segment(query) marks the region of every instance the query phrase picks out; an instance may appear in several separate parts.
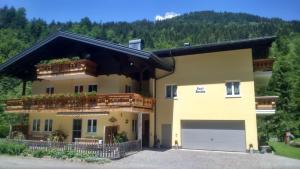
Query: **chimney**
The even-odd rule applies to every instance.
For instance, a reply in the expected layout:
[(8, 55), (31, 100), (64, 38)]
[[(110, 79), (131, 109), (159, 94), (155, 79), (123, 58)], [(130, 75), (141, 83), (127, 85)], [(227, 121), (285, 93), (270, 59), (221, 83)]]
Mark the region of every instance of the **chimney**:
[(184, 43), (184, 47), (190, 47), (191, 46), (189, 42), (185, 42), (187, 43)]
[(134, 40), (129, 40), (129, 48), (131, 48), (139, 50), (143, 50), (144, 46), (144, 41), (141, 39), (132, 39)]

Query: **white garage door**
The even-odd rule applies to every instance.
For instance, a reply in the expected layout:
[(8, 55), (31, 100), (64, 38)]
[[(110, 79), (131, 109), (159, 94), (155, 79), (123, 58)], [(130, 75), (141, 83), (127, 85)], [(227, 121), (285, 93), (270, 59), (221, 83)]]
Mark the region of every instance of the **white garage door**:
[(192, 120), (185, 120), (181, 122), (181, 128), (182, 148), (191, 149), (217, 150), (228, 151), (246, 151), (245, 140), (245, 126), (244, 121), (233, 121), (229, 120), (225, 121), (197, 120), (196, 121)]

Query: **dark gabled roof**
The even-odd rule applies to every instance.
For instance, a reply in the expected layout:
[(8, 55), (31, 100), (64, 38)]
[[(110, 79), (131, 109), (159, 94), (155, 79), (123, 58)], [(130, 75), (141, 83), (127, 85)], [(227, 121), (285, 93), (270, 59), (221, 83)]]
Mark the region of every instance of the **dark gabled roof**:
[[(121, 53), (127, 56), (133, 57), (139, 60), (144, 60), (148, 63), (155, 67), (167, 70), (172, 70), (173, 65), (161, 59), (151, 52), (140, 50), (133, 49), (126, 46), (114, 43), (108, 41), (100, 40), (80, 35), (74, 33), (58, 31), (45, 39), (39, 42), (15, 56), (7, 60), (7, 61), (0, 65), (0, 73), (12, 74), (12, 72), (5, 72), (12, 66), (16, 66), (15, 63), (19, 63), (27, 59), (26, 57), (32, 56), (35, 57), (35, 62), (39, 59), (39, 61), (43, 59), (47, 59), (47, 58), (35, 55), (34, 56), (34, 52), (38, 52), (38, 50), (46, 46), (46, 45), (51, 46), (53, 41), (57, 41), (62, 39), (69, 42), (71, 41), (74, 42), (79, 43), (93, 47), (98, 47), (116, 52)], [(77, 50), (75, 45), (73, 50)], [(60, 50), (64, 50), (62, 47)], [(44, 52), (43, 54), (45, 54), (45, 50)]]
[(276, 38), (276, 36), (265, 36), (267, 37), (262, 37), (250, 39), (246, 39), (216, 43), (205, 44), (201, 45), (193, 46), (183, 47), (168, 49), (164, 49), (152, 51), (154, 53), (158, 56), (161, 57), (179, 56), (186, 55), (202, 53), (206, 53), (213, 52), (223, 51), (239, 49), (244, 49), (248, 48), (257, 49), (261, 49), (268, 50), (272, 43)]

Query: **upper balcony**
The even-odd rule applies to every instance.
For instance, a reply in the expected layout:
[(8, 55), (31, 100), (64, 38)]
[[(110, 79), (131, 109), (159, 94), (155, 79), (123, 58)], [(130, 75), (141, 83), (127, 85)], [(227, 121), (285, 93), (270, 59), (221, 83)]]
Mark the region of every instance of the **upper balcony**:
[(274, 59), (269, 58), (267, 59), (255, 59), (253, 62), (254, 79), (256, 87), (265, 86), (266, 86), (268, 82), (272, 75), (272, 71), (274, 60)]
[(48, 95), (40, 95), (28, 97), (24, 97), (20, 99), (11, 99), (5, 101), (5, 111), (8, 112), (20, 113), (39, 112), (43, 111), (52, 112), (58, 113), (58, 115), (62, 115), (71, 114), (75, 112), (80, 112), (88, 114), (91, 113), (100, 113), (113, 111), (130, 112), (137, 112), (149, 113), (153, 111), (154, 99), (152, 98), (146, 98), (138, 94), (134, 93), (105, 94), (96, 94), (93, 93), (89, 94), (80, 94), (64, 95), (60, 94)]
[(269, 58), (267, 59), (255, 59), (253, 62), (253, 66), (254, 72), (260, 71), (265, 72), (272, 71), (273, 63), (274, 63), (274, 59)]
[(259, 115), (266, 115), (275, 114), (276, 106), (276, 102), (278, 98), (278, 96), (257, 96), (256, 99), (256, 114)]
[(36, 65), (36, 69), (37, 77), (38, 79), (53, 80), (69, 79), (82, 78), (88, 77), (95, 76), (96, 72), (96, 65), (95, 63), (91, 61), (86, 59), (74, 60), (70, 60), (64, 61), (63, 58), (60, 62), (44, 64), (40, 64)]

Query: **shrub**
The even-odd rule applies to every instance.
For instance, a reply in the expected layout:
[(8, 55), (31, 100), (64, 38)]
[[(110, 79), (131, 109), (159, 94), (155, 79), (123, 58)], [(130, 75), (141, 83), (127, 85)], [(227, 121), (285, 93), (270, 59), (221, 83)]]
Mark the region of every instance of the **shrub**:
[(25, 157), (30, 156), (28, 155), (33, 154), (33, 151), (29, 149), (25, 149), (22, 153), (21, 155), (23, 155)]
[(1, 124), (0, 127), (0, 138), (4, 138), (8, 136), (9, 134), (9, 127), (10, 126), (6, 125)]
[(24, 144), (11, 142), (5, 140), (1, 140), (0, 143), (0, 154), (18, 155), (20, 155), (26, 148), (26, 146)]
[(48, 155), (47, 151), (43, 150), (37, 150), (33, 152), (33, 157), (40, 158), (44, 157), (44, 156)]
[(124, 132), (119, 133), (114, 136), (114, 142), (116, 143), (120, 143), (128, 141), (127, 135), (126, 132), (122, 131)]
[(21, 132), (17, 131), (13, 131), (11, 135), (12, 139), (14, 139), (21, 140), (25, 138), (25, 135)]
[(54, 131), (50, 134), (48, 138), (50, 141), (61, 142), (65, 140), (67, 136), (63, 131), (59, 130), (56, 130)]
[(53, 158), (57, 158), (58, 159), (62, 158), (64, 154), (63, 151), (59, 151), (54, 149), (49, 151), (48, 150), (48, 155), (52, 157)]

